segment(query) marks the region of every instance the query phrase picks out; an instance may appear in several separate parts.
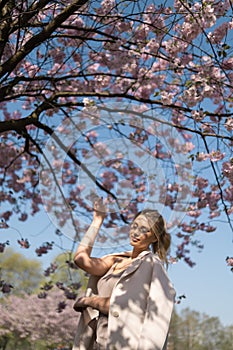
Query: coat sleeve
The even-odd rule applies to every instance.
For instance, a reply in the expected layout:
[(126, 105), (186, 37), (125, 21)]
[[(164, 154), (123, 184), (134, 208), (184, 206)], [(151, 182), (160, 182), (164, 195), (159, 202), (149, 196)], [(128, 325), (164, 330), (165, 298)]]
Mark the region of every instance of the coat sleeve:
[[(86, 307), (88, 308), (84, 309), (79, 318), (77, 328), (74, 339), (72, 350), (83, 350), (92, 349), (95, 338), (95, 333), (96, 321), (98, 317), (99, 313), (99, 311), (90, 307)], [(89, 279), (88, 283), (87, 290), (89, 294), (95, 294), (97, 290), (97, 285), (98, 277), (92, 275)]]
[(155, 350), (165, 350), (169, 327), (171, 317), (174, 304), (175, 295), (175, 291), (171, 283), (168, 278), (167, 274), (159, 260), (155, 260), (153, 265), (151, 278), (151, 282), (148, 297), (147, 304), (144, 321), (142, 326), (138, 349)]

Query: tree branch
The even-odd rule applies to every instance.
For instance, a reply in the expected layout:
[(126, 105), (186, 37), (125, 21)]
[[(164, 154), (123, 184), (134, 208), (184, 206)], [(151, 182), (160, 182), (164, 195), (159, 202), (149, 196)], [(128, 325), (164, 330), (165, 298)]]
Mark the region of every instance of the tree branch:
[(9, 0), (11, 1), (1, 1), (0, 6), (0, 16), (1, 20), (0, 27), (0, 56), (1, 58), (8, 41), (9, 33), (10, 27), (11, 29), (12, 19), (11, 12), (15, 5), (15, 1), (13, 0)]
[(9, 33), (9, 35), (13, 33), (16, 30), (28, 25), (28, 21), (33, 18), (36, 14), (38, 14), (41, 9), (43, 9), (44, 6), (51, 2), (50, 0), (41, 0), (31, 4), (28, 9), (18, 16), (16, 20), (12, 23)]
[[(217, 173), (214, 165), (212, 161), (210, 161), (211, 167), (213, 171), (217, 185), (219, 189), (221, 201), (223, 205), (224, 211), (226, 215), (228, 223), (233, 233), (233, 226), (231, 222), (231, 220), (228, 213), (227, 207), (224, 200), (223, 195), (223, 193), (221, 185), (219, 181)], [(204, 135), (201, 135), (203, 141), (206, 149), (209, 154), (210, 154), (209, 148)]]
[[(43, 124), (37, 120), (38, 121), (35, 121), (34, 125), (41, 129), (42, 129), (48, 133), (54, 140), (62, 150), (66, 152), (66, 153), (72, 161), (80, 167), (88, 176), (93, 182), (95, 184), (103, 191), (109, 195), (115, 200), (118, 207), (120, 209), (120, 205), (118, 199), (115, 195), (115, 194), (110, 191), (103, 186), (96, 178), (92, 173), (75, 155), (70, 149), (65, 146), (53, 130), (46, 125)], [(120, 215), (123, 221), (127, 222), (124, 217)]]
[(78, 233), (77, 229), (73, 215), (71, 206), (69, 204), (66, 199), (57, 179), (52, 167), (48, 159), (39, 144), (27, 133), (25, 136), (26, 137), (35, 145), (41, 155), (42, 155), (46, 162), (51, 172), (57, 187), (60, 193), (65, 205), (69, 212), (74, 228), (76, 232), (76, 237), (78, 237)]
[(28, 55), (28, 53), (38, 46), (47, 39), (48, 39), (53, 32), (71, 15), (77, 10), (85, 4), (86, 4), (88, 0), (74, 0), (73, 3), (68, 6), (55, 18), (45, 27), (44, 27), (40, 33), (34, 36), (26, 42), (24, 46), (20, 49), (9, 59), (0, 67), (0, 77), (3, 77), (7, 73), (12, 71), (16, 67), (18, 63)]

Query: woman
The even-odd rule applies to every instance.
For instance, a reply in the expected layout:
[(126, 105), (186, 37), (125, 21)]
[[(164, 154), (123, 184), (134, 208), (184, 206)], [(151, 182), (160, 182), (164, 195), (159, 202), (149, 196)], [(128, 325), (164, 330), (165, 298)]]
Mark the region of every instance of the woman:
[(74, 260), (76, 265), (91, 275), (88, 285), (88, 294), (75, 302), (74, 310), (82, 312), (74, 342), (73, 350), (98, 349), (158, 350), (165, 350), (170, 320), (174, 302), (175, 292), (162, 265), (167, 263), (166, 255), (170, 245), (170, 236), (167, 232), (164, 220), (160, 214), (155, 210), (146, 209), (136, 215), (130, 227), (130, 243), (133, 248), (132, 252), (127, 252), (120, 254), (113, 254), (99, 258), (91, 257), (92, 247), (106, 215), (106, 211), (101, 199), (94, 203), (93, 221), (77, 249)]

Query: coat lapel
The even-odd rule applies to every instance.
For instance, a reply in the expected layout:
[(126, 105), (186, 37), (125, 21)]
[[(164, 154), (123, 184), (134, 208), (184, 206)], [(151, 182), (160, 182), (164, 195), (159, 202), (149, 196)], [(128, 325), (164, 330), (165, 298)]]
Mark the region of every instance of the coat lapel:
[(143, 251), (143, 252), (139, 254), (137, 258), (133, 261), (131, 265), (129, 265), (122, 275), (120, 279), (120, 280), (125, 277), (134, 272), (138, 269), (142, 261), (142, 258), (146, 255), (150, 253), (150, 251)]

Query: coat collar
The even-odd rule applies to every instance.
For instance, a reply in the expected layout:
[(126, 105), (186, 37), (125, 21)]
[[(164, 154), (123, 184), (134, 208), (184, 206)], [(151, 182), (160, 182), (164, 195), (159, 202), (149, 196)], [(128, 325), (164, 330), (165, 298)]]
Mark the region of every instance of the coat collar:
[[(145, 256), (151, 253), (152, 254), (149, 250), (147, 250), (142, 252), (131, 262), (133, 263), (129, 265), (123, 273), (120, 279), (125, 277), (132, 273), (139, 268), (140, 265), (142, 261)], [(130, 251), (130, 255), (131, 257), (131, 253)]]

